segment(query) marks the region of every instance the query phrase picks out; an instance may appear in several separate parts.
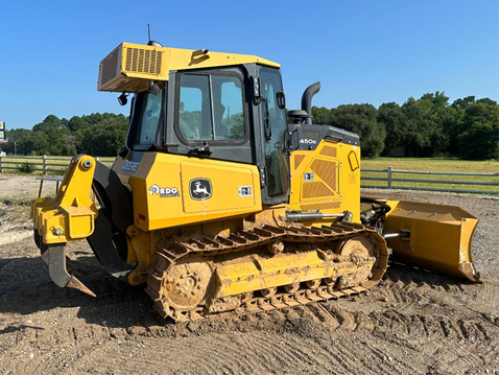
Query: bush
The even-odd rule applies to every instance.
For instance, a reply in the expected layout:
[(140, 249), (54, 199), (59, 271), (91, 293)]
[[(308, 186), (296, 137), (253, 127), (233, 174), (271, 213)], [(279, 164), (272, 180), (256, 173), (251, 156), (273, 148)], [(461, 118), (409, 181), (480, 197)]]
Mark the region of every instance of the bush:
[(20, 173), (23, 173), (30, 174), (34, 171), (34, 167), (28, 162), (24, 162), (22, 163), (17, 165), (17, 168)]

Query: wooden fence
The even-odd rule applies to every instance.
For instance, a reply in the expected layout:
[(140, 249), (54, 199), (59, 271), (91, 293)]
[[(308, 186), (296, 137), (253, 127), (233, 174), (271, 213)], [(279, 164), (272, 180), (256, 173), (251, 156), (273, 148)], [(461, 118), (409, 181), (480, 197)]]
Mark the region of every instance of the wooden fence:
[[(362, 169), (361, 181), (375, 181), (384, 182), (384, 185), (378, 185), (372, 184), (370, 185), (362, 184), (361, 188), (375, 188), (400, 189), (452, 192), (464, 193), (499, 194), (498, 188), (499, 184), (498, 178), (499, 173), (456, 172), (426, 171), (402, 170), (394, 169), (390, 166), (386, 169)], [(409, 178), (404, 175), (452, 176), (469, 177), (479, 177), (479, 179), (459, 180), (420, 179)], [(462, 185), (478, 187), (495, 186), (498, 190), (470, 189), (456, 189), (454, 185)], [(397, 184), (402, 182), (414, 184), (423, 184), (426, 186), (403, 186)], [(381, 176), (362, 176), (371, 173), (370, 175), (379, 174), (384, 174)], [(439, 185), (442, 187), (432, 187), (428, 185)], [(487, 180), (496, 180), (494, 181), (484, 181)]]
[[(384, 184), (362, 184), (361, 188), (373, 188), (404, 189), (466, 193), (499, 194), (498, 188), (499, 184), (498, 179), (499, 173), (453, 172), (423, 171), (401, 170), (393, 169), (390, 166), (386, 169), (362, 169), (362, 181), (382, 182)], [(0, 174), (9, 170), (19, 170), (23, 164), (28, 163), (32, 167), (32, 171), (39, 171), (44, 175), (50, 173), (63, 175), (72, 158), (70, 157), (51, 157), (46, 155), (35, 157), (12, 157), (0, 156)], [(480, 179), (458, 180), (416, 179), (406, 177), (409, 175), (445, 176), (478, 177)], [(456, 189), (455, 185), (461, 185), (478, 187), (495, 186), (498, 190), (470, 189)], [(96, 157), (96, 160), (109, 166), (114, 162), (115, 158), (102, 158)], [(414, 184), (426, 185), (424, 186), (396, 185), (402, 182)], [(440, 187), (432, 187), (432, 185), (440, 185)], [(486, 179), (496, 181), (483, 181)], [(366, 176), (367, 173), (372, 176)]]
[[(24, 157), (0, 156), (0, 173), (6, 172), (9, 170), (15, 170), (20, 171), (24, 164), (28, 163), (31, 166), (30, 171), (38, 171), (45, 175), (49, 173), (59, 174), (63, 175), (72, 159), (71, 157), (54, 157), (43, 155), (45, 156), (28, 156)], [(103, 158), (95, 157), (96, 160), (106, 165), (111, 165), (115, 160), (115, 158)]]

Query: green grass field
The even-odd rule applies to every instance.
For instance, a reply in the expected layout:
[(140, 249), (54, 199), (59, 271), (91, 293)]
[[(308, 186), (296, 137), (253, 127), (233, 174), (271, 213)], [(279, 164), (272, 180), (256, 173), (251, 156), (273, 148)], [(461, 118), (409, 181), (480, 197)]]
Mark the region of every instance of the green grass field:
[[(363, 180), (364, 177), (372, 177), (387, 178), (387, 172), (382, 172), (379, 173), (363, 171), (369, 169), (387, 169), (389, 165), (394, 170), (429, 171), (450, 172), (499, 173), (499, 161), (473, 161), (451, 160), (423, 158), (378, 158), (380, 159), (363, 160), (361, 164), (362, 176), (362, 185), (381, 186), (387, 186), (387, 182), (383, 181), (379, 181)], [(434, 188), (476, 190), (497, 192), (499, 190), (498, 185), (498, 176), (470, 176), (436, 175), (410, 174), (392, 172), (392, 177), (393, 181), (392, 186), (423, 188)], [(452, 181), (469, 182), (493, 182), (497, 184), (493, 186), (484, 185), (430, 183), (402, 182), (393, 180), (396, 179), (440, 180)]]

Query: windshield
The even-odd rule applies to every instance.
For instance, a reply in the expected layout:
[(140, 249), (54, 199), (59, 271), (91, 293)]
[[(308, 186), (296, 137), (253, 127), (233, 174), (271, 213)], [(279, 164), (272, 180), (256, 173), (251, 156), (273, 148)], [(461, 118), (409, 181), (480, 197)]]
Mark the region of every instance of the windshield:
[(146, 92), (138, 94), (137, 100), (136, 101), (139, 112), (136, 116), (137, 122), (135, 141), (136, 144), (155, 143), (160, 123), (160, 118), (162, 106), (163, 88), (158, 95)]
[(210, 75), (198, 74), (182, 74), (180, 81), (179, 110), (179, 127), (182, 137), (188, 141), (237, 141), (245, 139), (245, 125), (243, 107), (243, 100), (242, 81), (238, 76), (217, 74)]

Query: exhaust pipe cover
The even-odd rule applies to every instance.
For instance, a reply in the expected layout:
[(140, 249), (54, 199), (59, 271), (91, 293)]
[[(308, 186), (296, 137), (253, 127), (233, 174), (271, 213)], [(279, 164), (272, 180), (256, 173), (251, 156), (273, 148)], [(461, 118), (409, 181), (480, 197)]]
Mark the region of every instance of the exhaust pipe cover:
[(312, 97), (320, 91), (321, 87), (321, 83), (319, 81), (309, 86), (304, 92), (302, 98), (302, 102), (301, 106), (303, 111), (307, 112), (308, 116), (306, 119), (306, 124), (312, 124), (312, 117), (311, 113), (312, 109)]

